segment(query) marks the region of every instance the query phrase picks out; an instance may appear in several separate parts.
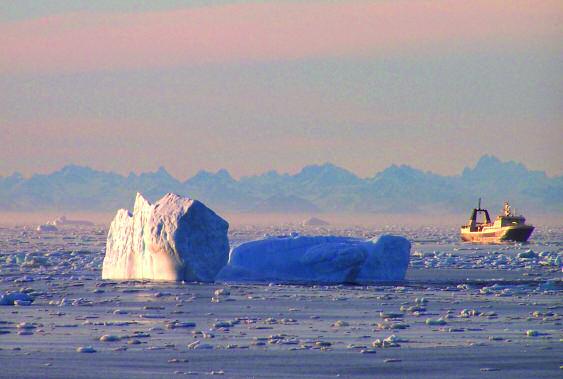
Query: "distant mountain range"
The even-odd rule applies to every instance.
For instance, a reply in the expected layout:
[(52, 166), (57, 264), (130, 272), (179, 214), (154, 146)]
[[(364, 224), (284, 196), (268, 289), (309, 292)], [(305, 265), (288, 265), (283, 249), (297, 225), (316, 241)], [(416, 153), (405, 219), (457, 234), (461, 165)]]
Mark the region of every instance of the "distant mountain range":
[(512, 161), (504, 162), (492, 156), (483, 156), (473, 168), (465, 168), (459, 176), (443, 176), (402, 165), (393, 165), (369, 178), (360, 178), (351, 172), (329, 163), (307, 166), (295, 175), (281, 174), (274, 171), (235, 180), (225, 169), (214, 173), (202, 171), (184, 182), (178, 181), (163, 168), (153, 172), (124, 176), (114, 173), (98, 171), (85, 167), (70, 165), (48, 175), (35, 175), (26, 179), (17, 173), (7, 177), (0, 177), (0, 211), (111, 211), (123, 207), (130, 207), (137, 191), (153, 201), (169, 191), (199, 199), (218, 211), (239, 212), (313, 213), (328, 212), (363, 213), (413, 213), (422, 212), (443, 213), (466, 212), (475, 205), (478, 197), (482, 197), (486, 206), (496, 213), (504, 200), (509, 200), (519, 210), (547, 213), (563, 213), (563, 176), (549, 177), (544, 172), (528, 170), (524, 165)]

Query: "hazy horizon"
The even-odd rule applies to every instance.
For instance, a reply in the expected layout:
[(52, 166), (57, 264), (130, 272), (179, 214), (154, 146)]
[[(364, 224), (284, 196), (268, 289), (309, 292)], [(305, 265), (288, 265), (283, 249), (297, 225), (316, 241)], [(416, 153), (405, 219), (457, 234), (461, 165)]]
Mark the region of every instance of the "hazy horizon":
[(71, 163), (124, 174), (152, 171), (163, 165), (175, 178), (186, 179), (201, 169), (215, 171), (224, 167), (236, 178), (270, 171), (294, 173), (305, 165), (332, 162), (365, 178), (393, 164), (403, 164), (444, 175), (456, 174), (485, 154), (524, 163), (529, 169), (546, 171), (550, 175), (563, 175), (562, 138), (563, 116), (563, 4), (559, 1), (417, 1), (198, 1), (169, 0), (156, 3), (132, 1), (55, 1), (39, 3), (25, 0), (5, 3), (0, 14), (0, 134), (0, 175), (47, 173)]
[[(232, 227), (240, 227), (252, 225), (261, 226), (290, 225), (297, 225), (312, 216), (317, 217), (329, 222), (332, 227), (359, 226), (381, 228), (386, 226), (403, 227), (451, 227), (456, 229), (466, 222), (470, 214), (470, 210), (464, 213), (428, 214), (413, 213), (409, 214), (367, 213), (324, 213), (320, 212), (304, 213), (281, 213), (219, 212), (220, 216), (229, 222)], [(87, 220), (99, 225), (109, 226), (116, 212), (60, 211), (23, 212), (10, 212), (0, 211), (0, 226), (35, 226), (54, 220), (63, 215), (72, 220)], [(538, 227), (563, 227), (563, 215), (536, 213), (531, 213), (526, 215), (530, 223)], [(498, 213), (496, 207), (489, 209), (494, 216)]]

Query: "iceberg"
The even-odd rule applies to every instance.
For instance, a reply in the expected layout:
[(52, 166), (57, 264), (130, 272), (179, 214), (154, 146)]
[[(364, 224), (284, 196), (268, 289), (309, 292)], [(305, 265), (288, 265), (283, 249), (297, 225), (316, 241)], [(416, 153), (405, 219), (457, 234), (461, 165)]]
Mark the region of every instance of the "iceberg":
[(54, 232), (58, 231), (58, 229), (55, 225), (47, 223), (48, 224), (42, 224), (40, 225), (35, 229), (39, 232)]
[(395, 281), (404, 280), (409, 263), (411, 244), (406, 238), (400, 236), (388, 235), (382, 235), (376, 241), (373, 239), (369, 241), (373, 244), (370, 255), (369, 253), (356, 279), (357, 283), (370, 283), (374, 281)]
[(326, 226), (330, 225), (329, 222), (326, 221), (316, 217), (310, 217), (302, 222), (302, 226), (307, 227), (313, 227)]
[(111, 224), (107, 237), (106, 252), (103, 262), (102, 279), (124, 280), (131, 279), (142, 279), (168, 281), (194, 281), (213, 282), (216, 275), (227, 262), (229, 251), (228, 230), (229, 224), (201, 202), (169, 193), (152, 205), (142, 195), (137, 193), (133, 213), (123, 209), (119, 210)]
[(50, 224), (57, 226), (69, 225), (78, 226), (92, 226), (95, 224), (91, 222), (86, 220), (72, 220), (63, 215), (63, 216), (60, 217), (51, 222)]
[(399, 281), (404, 279), (410, 258), (410, 242), (404, 237), (389, 235), (384, 235), (377, 239), (366, 240), (349, 237), (325, 236), (301, 236), (294, 234), (289, 236), (275, 237), (244, 243), (231, 250), (228, 263), (217, 276), (217, 281), (228, 282), (286, 282), (335, 284), (340, 283), (351, 283), (366, 284), (385, 281)]

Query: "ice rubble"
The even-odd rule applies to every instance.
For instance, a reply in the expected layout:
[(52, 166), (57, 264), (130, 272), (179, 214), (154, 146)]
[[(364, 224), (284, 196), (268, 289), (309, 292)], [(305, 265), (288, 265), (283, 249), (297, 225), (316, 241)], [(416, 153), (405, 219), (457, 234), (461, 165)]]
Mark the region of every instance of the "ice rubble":
[(258, 281), (324, 283), (364, 283), (403, 280), (408, 266), (411, 246), (408, 240), (400, 236), (384, 235), (377, 239), (366, 240), (348, 237), (324, 236), (308, 236), (290, 235), (292, 236), (274, 237), (244, 243), (231, 250), (228, 263), (217, 277), (217, 281)]
[(106, 252), (103, 263), (102, 279), (142, 279), (176, 281), (182, 280), (212, 282), (219, 271), (227, 262), (229, 249), (228, 232), (228, 223), (201, 202), (169, 193), (152, 205), (138, 193), (135, 201), (133, 213), (123, 209), (119, 210), (111, 224), (107, 239)]

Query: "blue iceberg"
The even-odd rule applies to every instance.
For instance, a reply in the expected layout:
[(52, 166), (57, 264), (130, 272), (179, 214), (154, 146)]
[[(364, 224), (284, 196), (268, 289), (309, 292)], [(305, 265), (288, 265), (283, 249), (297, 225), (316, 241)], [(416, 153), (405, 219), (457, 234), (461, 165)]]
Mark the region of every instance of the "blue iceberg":
[(383, 235), (376, 239), (367, 240), (349, 237), (325, 236), (308, 236), (290, 235), (292, 236), (274, 237), (244, 243), (231, 250), (228, 263), (219, 273), (216, 280), (226, 282), (268, 282), (323, 283), (327, 284), (348, 283), (366, 284), (380, 282), (404, 280), (409, 261), (411, 244), (406, 238), (392, 235)]

